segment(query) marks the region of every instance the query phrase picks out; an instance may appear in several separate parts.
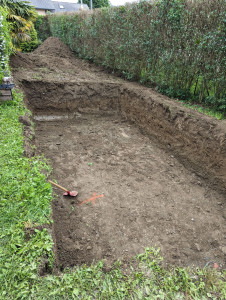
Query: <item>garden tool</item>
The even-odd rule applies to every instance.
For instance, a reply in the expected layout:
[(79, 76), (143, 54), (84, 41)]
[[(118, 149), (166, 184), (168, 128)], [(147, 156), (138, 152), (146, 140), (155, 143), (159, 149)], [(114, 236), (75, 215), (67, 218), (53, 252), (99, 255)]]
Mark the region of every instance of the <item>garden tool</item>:
[(74, 197), (78, 195), (78, 192), (76, 191), (70, 191), (67, 189), (61, 186), (50, 180), (47, 181), (49, 182), (53, 185), (66, 192), (62, 195), (66, 196), (70, 196)]

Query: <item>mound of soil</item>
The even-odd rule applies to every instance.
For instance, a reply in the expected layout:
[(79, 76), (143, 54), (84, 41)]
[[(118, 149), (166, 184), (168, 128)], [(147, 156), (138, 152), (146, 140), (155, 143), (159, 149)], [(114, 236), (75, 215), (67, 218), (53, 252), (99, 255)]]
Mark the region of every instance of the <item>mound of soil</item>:
[[(88, 80), (92, 80), (96, 81), (98, 77), (102, 79), (113, 78), (108, 76), (107, 72), (104, 72), (103, 68), (99, 67), (87, 62), (77, 58), (63, 42), (60, 39), (51, 37), (46, 40), (32, 53), (22, 53), (18, 52), (17, 55), (11, 56), (10, 64), (12, 68), (16, 71), (17, 75), (14, 79), (20, 81), (25, 78), (30, 79), (44, 78), (45, 80), (49, 79), (50, 81), (59, 80), (63, 82), (67, 81)], [(98, 76), (93, 76), (92, 72), (93, 74), (98, 73)]]
[(30, 68), (31, 64), (32, 66), (32, 61), (29, 55), (24, 54), (24, 53), (19, 52), (15, 55), (11, 56), (11, 66), (16, 68)]
[(216, 120), (184, 107), (179, 103), (159, 94), (153, 90), (134, 83), (130, 83), (109, 74), (101, 68), (78, 59), (59, 39), (49, 38), (31, 54), (19, 54), (11, 59), (15, 81), (23, 88), (27, 105), (34, 112), (37, 148), (39, 153), (44, 153), (51, 161), (53, 168), (52, 178), (57, 179), (59, 183), (73, 190), (78, 188), (79, 196), (75, 199), (66, 199), (56, 190), (58, 196), (53, 202), (54, 233), (56, 254), (56, 264), (61, 267), (85, 263), (104, 258), (108, 265), (120, 257), (126, 260), (144, 250), (145, 247), (160, 246), (166, 262), (175, 265), (188, 265), (203, 266), (213, 261), (224, 266), (226, 250), (225, 237), (225, 229), (226, 208), (225, 204), (226, 172), (226, 121)]
[(41, 44), (33, 53), (39, 55), (49, 55), (56, 56), (62, 58), (70, 58), (71, 56), (71, 52), (69, 48), (63, 43), (58, 39), (51, 37), (50, 37)]

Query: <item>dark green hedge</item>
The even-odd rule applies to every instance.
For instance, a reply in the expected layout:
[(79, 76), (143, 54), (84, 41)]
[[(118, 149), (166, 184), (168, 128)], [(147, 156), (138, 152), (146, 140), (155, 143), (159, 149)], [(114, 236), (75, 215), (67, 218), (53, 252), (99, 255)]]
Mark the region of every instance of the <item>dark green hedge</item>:
[(220, 111), (226, 111), (225, 94), (225, 62), (224, 53), (226, 49), (225, 44), (225, 0), (203, 0), (196, 1), (182, 0), (160, 0), (152, 4), (148, 2), (142, 2), (138, 4), (106, 9), (70, 14), (53, 15), (49, 17), (52, 35), (61, 38), (75, 52), (81, 57), (103, 65), (114, 70), (119, 70), (126, 78), (138, 80), (142, 83), (157, 86), (159, 91), (176, 98), (187, 99), (197, 103), (205, 104)]
[(49, 23), (48, 16), (38, 15), (38, 16), (34, 24), (36, 30), (38, 35), (38, 39), (42, 42), (46, 39), (51, 36), (50, 28)]

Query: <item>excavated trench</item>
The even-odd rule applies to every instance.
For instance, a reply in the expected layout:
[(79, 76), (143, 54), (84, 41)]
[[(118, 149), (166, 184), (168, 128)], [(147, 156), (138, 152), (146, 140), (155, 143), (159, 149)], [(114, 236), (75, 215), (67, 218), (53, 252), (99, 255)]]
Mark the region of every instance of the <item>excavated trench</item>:
[(226, 171), (226, 121), (218, 121), (183, 107), (181, 104), (159, 94), (155, 91), (110, 75), (101, 69), (78, 59), (58, 39), (50, 38), (32, 54), (20, 54), (12, 60), (14, 77), (25, 93), (26, 104), (32, 110), (35, 121), (35, 132), (37, 151), (49, 158), (53, 169), (51, 177), (70, 189), (77, 189), (80, 195), (71, 199), (62, 196), (61, 192), (55, 189), (56, 196), (52, 204), (54, 221), (53, 232), (55, 243), (56, 265), (60, 267), (70, 266), (104, 259), (107, 265), (120, 258), (126, 261), (148, 247), (160, 247), (166, 263), (174, 265), (204, 266), (215, 261), (224, 268), (226, 250), (225, 203)]

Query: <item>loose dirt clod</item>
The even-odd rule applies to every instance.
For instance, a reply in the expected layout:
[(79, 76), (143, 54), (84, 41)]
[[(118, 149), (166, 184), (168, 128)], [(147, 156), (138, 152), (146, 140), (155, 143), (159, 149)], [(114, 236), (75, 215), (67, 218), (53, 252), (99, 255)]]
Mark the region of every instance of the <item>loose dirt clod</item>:
[(52, 178), (62, 181), (62, 185), (79, 187), (79, 195), (73, 202), (66, 200), (58, 193), (58, 199), (53, 201), (54, 234), (56, 254), (56, 264), (61, 267), (85, 263), (89, 264), (94, 260), (104, 259), (108, 265), (117, 259), (122, 257), (126, 262), (133, 256), (143, 251), (145, 247), (159, 246), (167, 264), (186, 266), (204, 266), (211, 260), (224, 267), (225, 234), (226, 230), (224, 217), (226, 172), (225, 121), (220, 122), (185, 108), (179, 104), (149, 89), (133, 83), (128, 83), (107, 73), (100, 68), (76, 58), (65, 45), (57, 39), (51, 37), (32, 54), (20, 54), (12, 60), (14, 76), (25, 92), (27, 105), (32, 109), (35, 117), (36, 142), (37, 150), (51, 160), (53, 168)]

